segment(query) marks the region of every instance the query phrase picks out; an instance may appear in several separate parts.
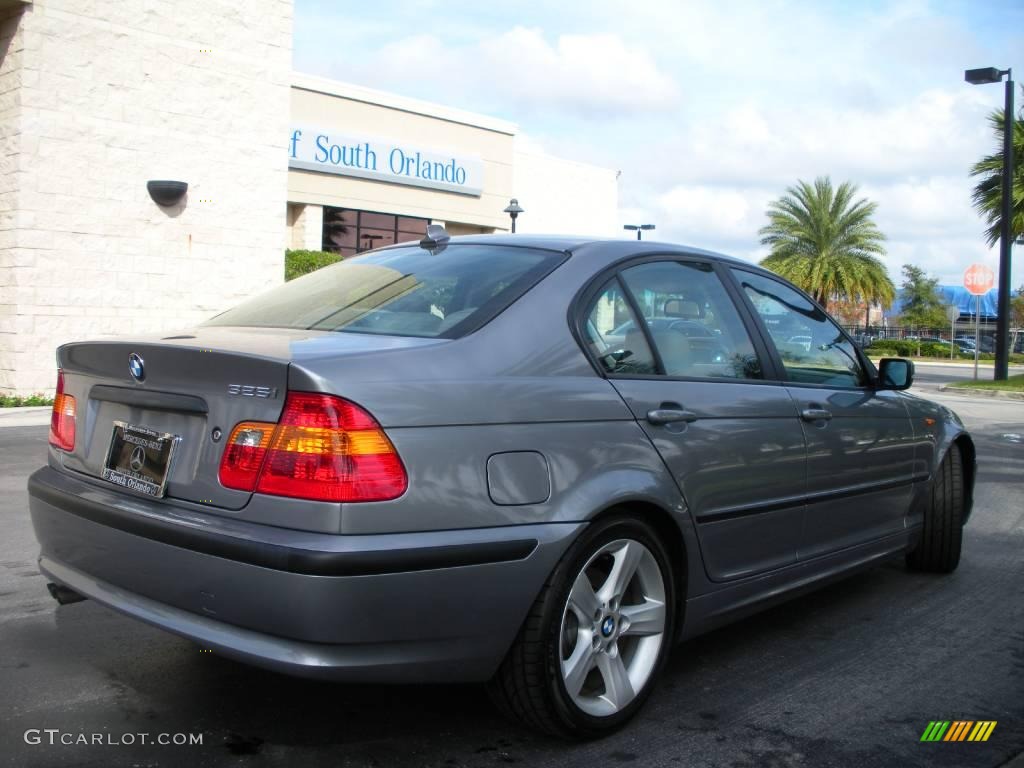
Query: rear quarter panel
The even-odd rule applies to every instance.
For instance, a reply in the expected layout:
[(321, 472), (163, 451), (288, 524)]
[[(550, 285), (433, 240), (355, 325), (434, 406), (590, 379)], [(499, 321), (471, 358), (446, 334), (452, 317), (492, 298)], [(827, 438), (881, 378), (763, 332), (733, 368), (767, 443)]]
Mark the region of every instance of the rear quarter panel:
[[(681, 522), (686, 512), (682, 498), (649, 441), (632, 418), (620, 421), (456, 426), (387, 430), (410, 474), (407, 494), (393, 501), (342, 505), (342, 533), (357, 534), (433, 530), (588, 520), (604, 509), (630, 500), (649, 501), (673, 512)], [(550, 495), (541, 503), (495, 504), (488, 489), (487, 460), (494, 454), (530, 450), (544, 455), (549, 473)]]

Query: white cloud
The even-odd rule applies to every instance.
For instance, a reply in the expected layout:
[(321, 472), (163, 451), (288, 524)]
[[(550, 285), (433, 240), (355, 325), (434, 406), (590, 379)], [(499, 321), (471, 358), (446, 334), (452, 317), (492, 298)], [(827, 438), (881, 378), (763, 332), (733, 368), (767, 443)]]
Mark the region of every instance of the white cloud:
[(810, 104), (787, 106), (749, 101), (726, 109), (716, 115), (679, 125), (671, 134), (652, 136), (651, 142), (624, 143), (622, 167), (629, 173), (642, 174), (648, 182), (661, 187), (683, 181), (705, 184), (772, 184), (783, 188), (799, 179), (831, 174), (834, 180), (850, 180), (857, 184), (914, 176), (959, 175), (964, 177), (988, 136), (985, 116), (990, 105), (974, 92), (931, 90), (918, 95), (905, 104), (874, 111), (861, 108), (828, 108)]
[(749, 240), (760, 225), (763, 212), (760, 197), (755, 190), (735, 188), (717, 188), (705, 186), (684, 186), (680, 185), (657, 197), (658, 219), (666, 231), (688, 233), (687, 243), (701, 245), (694, 237), (722, 242)]
[(862, 194), (878, 203), (877, 222), (891, 239), (923, 238), (935, 241), (950, 238), (981, 238), (984, 226), (971, 206), (970, 197), (972, 182), (965, 176), (934, 176), (921, 179), (910, 179), (880, 186), (868, 185), (861, 189)]
[[(754, 260), (765, 253), (757, 238), (767, 202), (797, 180), (823, 175), (860, 185), (861, 193), (879, 203), (877, 221), (888, 237), (886, 262), (898, 283), (901, 263), (914, 262), (953, 283), (968, 263), (996, 259), (982, 237), (983, 225), (970, 203), (969, 165), (994, 148), (986, 115), (1002, 101), (998, 87), (974, 88), (963, 83), (963, 67), (990, 64), (1022, 68), (1018, 33), (1024, 13), (1019, 3), (959, 5), (922, 0), (894, 0), (883, 3), (798, 3), (791, 0), (733, 3), (710, 0), (604, 1), (484, 6), (462, 0), (433, 4), (387, 1), (360, 11), (360, 24), (350, 35), (341, 10), (335, 24), (320, 24), (320, 45), (296, 45), (296, 61), (319, 56), (318, 73), (512, 119), (531, 134), (522, 146), (538, 144), (555, 155), (620, 169), (620, 222), (655, 222), (657, 238), (711, 248)], [(1024, 272), (1024, 260), (1018, 258), (1016, 285)]]
[[(835, 183), (850, 181), (858, 185), (860, 194), (878, 203), (877, 223), (889, 239), (886, 263), (898, 283), (901, 264), (912, 260), (954, 283), (965, 262), (986, 257), (989, 251), (982, 238), (983, 225), (971, 205), (969, 167), (989, 139), (984, 118), (989, 106), (972, 91), (926, 91), (906, 104), (876, 111), (858, 109), (833, 110), (805, 104), (789, 109), (746, 102), (732, 107), (713, 120), (698, 122), (657, 145), (641, 149), (621, 162), (624, 172), (623, 202), (653, 212), (660, 237), (725, 251), (752, 260), (765, 254), (756, 232), (765, 222), (766, 205), (798, 180), (829, 174)], [(650, 158), (672, 158), (672, 162), (651, 162)]]
[(669, 109), (678, 102), (678, 89), (672, 78), (662, 72), (646, 48), (626, 45), (616, 34), (562, 34), (550, 43), (541, 30), (517, 26), (511, 30), (467, 44), (450, 44), (431, 34), (410, 36), (388, 44), (366, 58), (344, 62), (344, 70), (334, 74), (360, 82), (367, 81), (442, 102), (500, 104), (518, 111), (551, 110), (555, 112), (591, 115)]

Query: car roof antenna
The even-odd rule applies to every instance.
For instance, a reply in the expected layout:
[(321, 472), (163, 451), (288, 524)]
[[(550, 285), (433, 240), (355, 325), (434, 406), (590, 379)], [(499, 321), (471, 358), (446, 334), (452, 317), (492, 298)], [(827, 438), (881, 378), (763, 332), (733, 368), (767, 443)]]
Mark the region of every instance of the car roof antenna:
[(433, 254), (439, 253), (445, 249), (450, 239), (450, 236), (443, 226), (432, 224), (427, 226), (426, 236), (419, 242), (419, 246), (429, 251)]

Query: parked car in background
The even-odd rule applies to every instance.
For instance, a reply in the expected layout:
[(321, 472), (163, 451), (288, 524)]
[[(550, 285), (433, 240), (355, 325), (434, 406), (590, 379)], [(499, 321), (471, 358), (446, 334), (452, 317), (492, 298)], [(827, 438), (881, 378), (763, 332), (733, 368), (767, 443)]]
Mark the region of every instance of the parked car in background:
[[(994, 352), (995, 348), (995, 342), (994, 337), (983, 334), (979, 336), (977, 348), (982, 352)], [(970, 348), (971, 354), (975, 348), (975, 335), (971, 333), (969, 334), (962, 334), (957, 336), (957, 343), (961, 344)]]
[[(501, 709), (546, 732), (575, 738), (600, 736), (630, 720), (647, 699), (675, 643), (898, 555), (914, 569), (948, 574), (957, 567), (973, 496), (976, 448), (953, 411), (904, 391), (913, 384), (913, 362), (891, 358), (876, 366), (808, 295), (764, 269), (710, 252), (658, 243), (512, 235), (451, 238), (432, 225), (422, 243), (387, 246), (293, 280), (185, 332), (61, 345), (47, 463), (28, 480), (29, 508), (40, 547), (39, 566), (60, 601), (83, 596), (247, 663), (293, 674), (358, 682), (485, 681)], [(679, 324), (659, 315), (675, 300), (678, 312), (699, 307)], [(59, 653), (88, 653), (66, 644)]]

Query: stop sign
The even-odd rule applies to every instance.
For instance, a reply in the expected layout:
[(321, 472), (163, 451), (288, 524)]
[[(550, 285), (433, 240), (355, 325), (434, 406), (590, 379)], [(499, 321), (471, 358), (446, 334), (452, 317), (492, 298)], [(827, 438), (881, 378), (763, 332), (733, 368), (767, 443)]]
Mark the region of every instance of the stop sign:
[(992, 269), (982, 264), (973, 264), (964, 271), (963, 285), (970, 294), (978, 296), (986, 294), (993, 287), (995, 279), (994, 273)]

